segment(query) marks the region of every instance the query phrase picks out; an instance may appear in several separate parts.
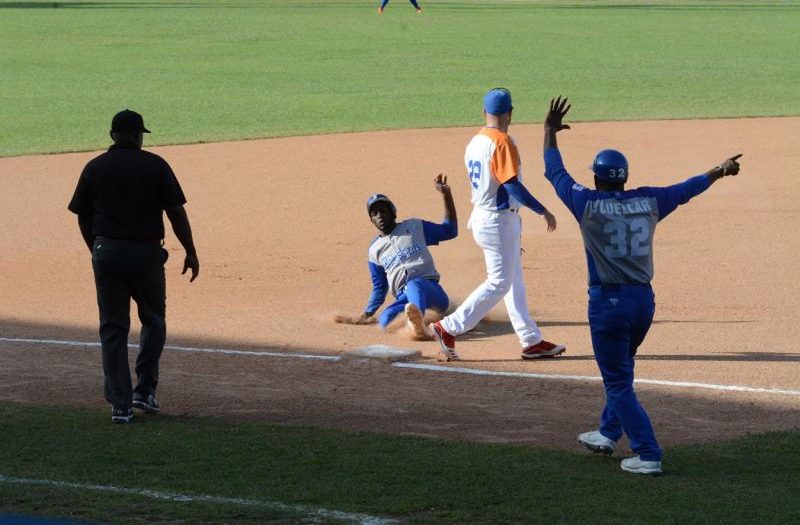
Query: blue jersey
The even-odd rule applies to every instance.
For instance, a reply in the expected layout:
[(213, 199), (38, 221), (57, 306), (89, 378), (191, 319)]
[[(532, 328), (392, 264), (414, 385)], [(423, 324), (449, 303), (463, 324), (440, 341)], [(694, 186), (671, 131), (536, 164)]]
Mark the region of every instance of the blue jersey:
[(566, 205), (579, 223), (584, 242), (589, 272), (589, 285), (608, 284), (648, 283), (653, 279), (653, 248), (652, 241), (656, 225), (678, 207), (704, 191), (711, 185), (712, 179), (705, 175), (695, 176), (681, 183), (665, 187), (646, 187), (616, 192), (607, 192), (589, 189), (575, 182), (566, 170), (558, 149), (550, 148), (545, 153), (545, 176), (553, 185), (559, 197)]
[(376, 237), (370, 245), (368, 256), (369, 266), (373, 287), (365, 312), (375, 312), (383, 303), (389, 290), (396, 297), (402, 293), (408, 281), (418, 278), (438, 280), (439, 276), (427, 246), (457, 237), (457, 225), (446, 220), (442, 225), (418, 219), (409, 219), (397, 224), (395, 228), (389, 235)]

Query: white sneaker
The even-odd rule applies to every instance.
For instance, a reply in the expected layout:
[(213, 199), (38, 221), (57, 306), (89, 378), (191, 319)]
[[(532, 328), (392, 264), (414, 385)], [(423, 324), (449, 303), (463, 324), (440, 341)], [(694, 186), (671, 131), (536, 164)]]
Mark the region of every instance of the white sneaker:
[(422, 340), (431, 340), (432, 338), (425, 330), (423, 315), (419, 308), (415, 304), (409, 303), (404, 306), (407, 319), (407, 325), (411, 339)]
[(658, 475), (662, 474), (661, 461), (645, 461), (640, 459), (639, 455), (633, 457), (624, 459), (621, 462), (621, 469), (628, 472), (640, 474), (645, 474)]
[(577, 438), (578, 442), (582, 444), (595, 453), (600, 453), (610, 455), (615, 451), (616, 446), (616, 442), (602, 435), (598, 430), (578, 434)]

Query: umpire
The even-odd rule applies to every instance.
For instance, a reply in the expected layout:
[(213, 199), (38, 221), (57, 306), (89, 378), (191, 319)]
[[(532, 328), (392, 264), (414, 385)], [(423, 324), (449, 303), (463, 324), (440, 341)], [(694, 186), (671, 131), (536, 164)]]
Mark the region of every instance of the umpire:
[[(80, 231), (91, 252), (99, 310), (105, 397), (112, 405), (112, 423), (129, 423), (133, 419), (133, 407), (156, 413), (159, 409), (155, 394), (158, 383), (159, 361), (166, 338), (165, 263), (169, 253), (162, 247), (164, 235), (163, 210), (167, 214), (174, 232), (186, 252), (182, 274), (191, 269), (191, 283), (200, 271), (188, 217), (183, 206), (186, 200), (176, 177), (167, 162), (158, 155), (142, 150), (143, 133), (149, 133), (140, 114), (126, 109), (113, 116), (110, 135), (114, 143), (106, 152), (91, 160), (83, 170), (68, 209), (77, 215)], [(137, 387), (133, 390), (128, 361), (128, 335), (130, 327), (130, 299), (136, 301), (141, 322), (140, 349), (136, 362)]]

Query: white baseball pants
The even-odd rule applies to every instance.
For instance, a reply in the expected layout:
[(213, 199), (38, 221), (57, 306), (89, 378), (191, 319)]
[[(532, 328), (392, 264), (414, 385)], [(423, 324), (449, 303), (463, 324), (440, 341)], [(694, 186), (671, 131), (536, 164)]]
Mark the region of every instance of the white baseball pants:
[(485, 317), (501, 298), (503, 297), (510, 320), (523, 348), (539, 343), (542, 339), (539, 328), (529, 313), (523, 276), (520, 247), (521, 220), (518, 214), (508, 210), (496, 212), (475, 207), (469, 221), (469, 227), (478, 246), (483, 249), (487, 271), (487, 279), (473, 291), (457, 309), (441, 321), (443, 328), (449, 333), (456, 336), (471, 330)]

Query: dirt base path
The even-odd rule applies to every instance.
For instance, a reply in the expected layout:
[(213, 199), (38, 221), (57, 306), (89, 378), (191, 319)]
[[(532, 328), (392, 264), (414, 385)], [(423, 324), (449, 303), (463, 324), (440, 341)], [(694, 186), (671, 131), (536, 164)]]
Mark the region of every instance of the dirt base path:
[[(422, 350), (424, 361), (434, 363), (435, 346), (369, 327), (334, 325), (333, 312), (360, 314), (370, 292), (365, 250), (375, 233), (363, 207), (368, 194), (386, 192), (398, 206), (400, 216), (440, 220), (443, 208), (431, 180), (440, 171), (450, 176), (461, 221), (461, 236), (433, 249), (444, 287), (456, 305), (484, 278), (483, 258), (465, 225), (471, 208), (461, 157), (474, 127), (288, 138), (219, 144), (151, 148), (171, 162), (185, 190), (202, 266), (200, 278), (192, 284), (180, 276), (182, 254), (174, 235), (168, 233), (168, 319), (170, 344), (336, 354), (361, 346), (379, 343)], [(671, 184), (703, 171), (733, 153), (744, 153), (742, 174), (735, 180), (724, 180), (662, 222), (656, 234), (656, 320), (637, 360), (637, 378), (730, 385), (800, 391), (800, 285), (795, 277), (800, 253), (800, 186), (797, 182), (795, 137), (800, 133), (799, 118), (577, 124), (559, 137), (567, 166), (578, 181), (590, 184), (588, 166), (598, 148), (617, 147), (631, 160), (631, 186)], [(160, 397), (166, 413), (219, 414), (278, 422), (571, 447), (576, 432), (593, 427), (602, 404), (602, 388), (598, 382), (468, 376), (354, 363), (165, 352)], [(0, 158), (0, 254), (0, 336), (96, 340), (97, 314), (89, 256), (67, 205), (82, 166), (97, 153)], [(526, 185), (558, 216), (558, 232), (547, 234), (541, 218), (524, 212), (524, 261), (529, 303), (547, 338), (568, 345), (566, 356), (542, 362), (521, 362), (517, 342), (501, 310), (458, 343), (464, 366), (496, 371), (596, 376), (586, 321), (586, 267), (578, 227), (542, 176), (540, 125), (511, 127), (522, 151)], [(665, 445), (799, 426), (800, 395), (750, 394), (645, 384), (638, 388)], [(104, 407), (98, 350), (0, 341), (0, 399)]]

